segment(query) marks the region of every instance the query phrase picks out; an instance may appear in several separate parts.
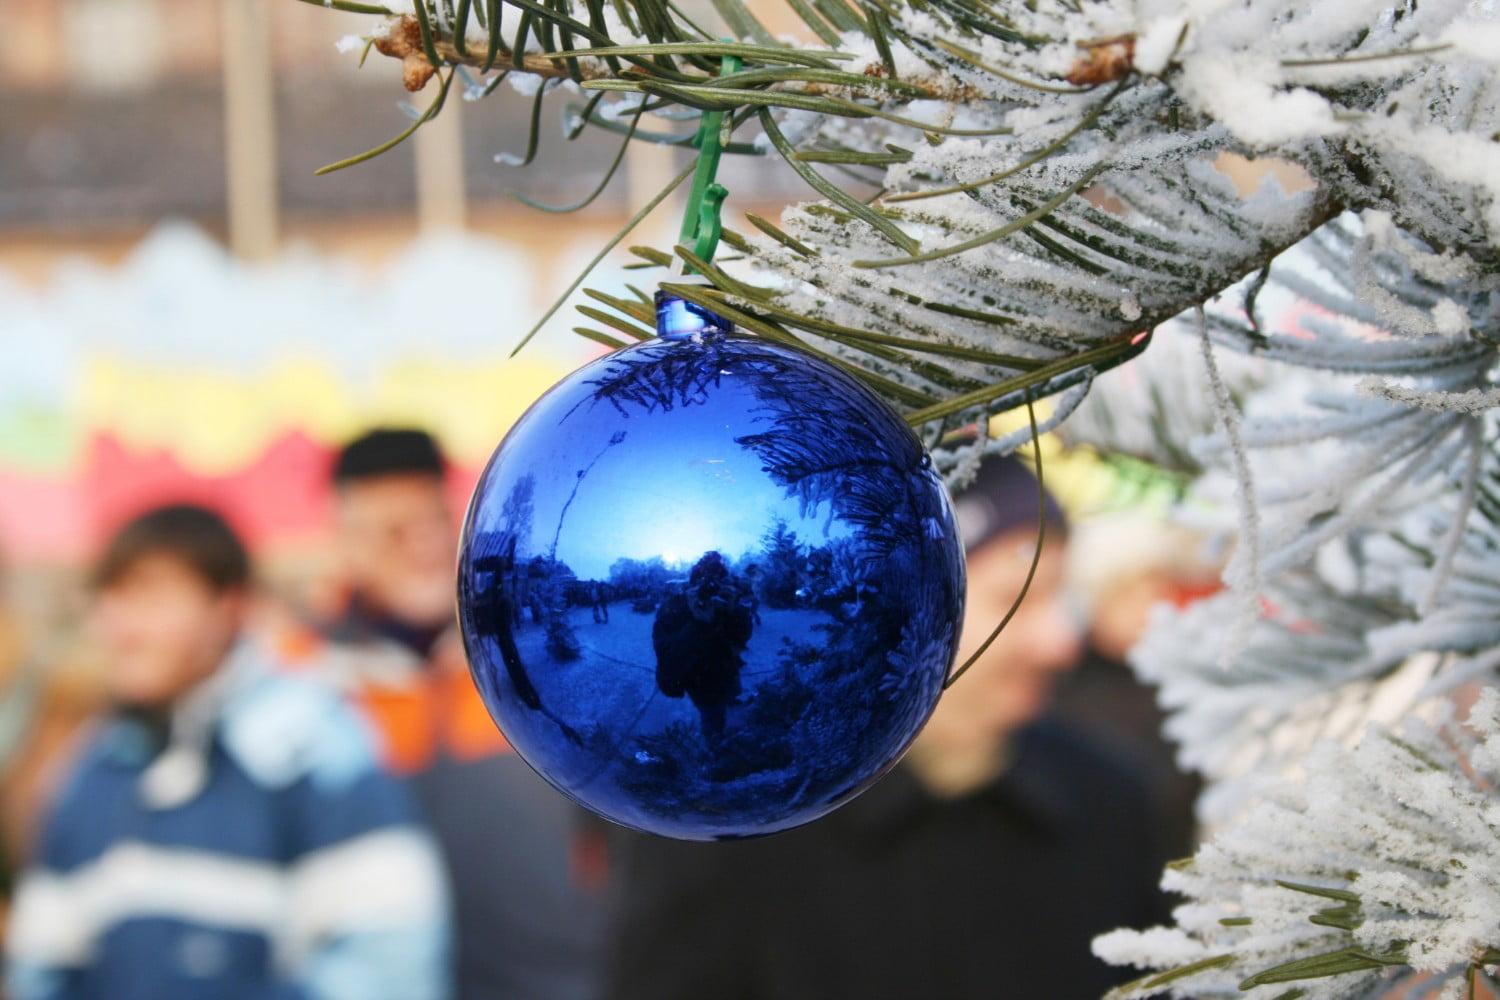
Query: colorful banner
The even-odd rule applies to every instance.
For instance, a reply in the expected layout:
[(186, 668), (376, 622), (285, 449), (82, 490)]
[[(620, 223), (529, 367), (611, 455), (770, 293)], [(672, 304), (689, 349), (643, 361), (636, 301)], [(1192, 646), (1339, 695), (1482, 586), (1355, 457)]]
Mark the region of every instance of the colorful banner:
[(547, 386), (598, 348), (565, 334), (544, 339), (517, 359), (506, 358), (529, 318), (539, 313), (536, 291), (558, 283), (524, 253), (493, 241), (456, 235), (418, 242), (376, 274), (297, 250), (268, 265), (240, 265), (208, 237), (188, 227), (165, 227), (148, 238), (118, 267), (68, 263), (41, 289), (0, 277), (0, 559), (15, 562), (75, 560), (90, 552), (100, 533), (142, 506), (171, 499), (195, 498), (220, 505), (259, 547), (316, 533), (323, 522), (329, 452), (350, 435), (377, 424), (425, 426), (439, 437), (454, 460), (454, 495), (460, 499), (506, 428)]

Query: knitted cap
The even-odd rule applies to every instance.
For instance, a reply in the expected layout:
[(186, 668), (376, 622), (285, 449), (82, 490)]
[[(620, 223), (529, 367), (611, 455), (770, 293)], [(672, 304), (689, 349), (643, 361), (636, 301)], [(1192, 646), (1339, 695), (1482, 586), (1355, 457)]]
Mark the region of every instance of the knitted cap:
[[(972, 553), (1000, 535), (1021, 528), (1035, 529), (1038, 515), (1037, 480), (1025, 463), (1012, 455), (985, 458), (974, 480), (954, 498), (954, 508), (960, 535), (966, 552)], [(1067, 531), (1067, 516), (1050, 492), (1044, 492), (1043, 500), (1049, 537), (1058, 537)]]

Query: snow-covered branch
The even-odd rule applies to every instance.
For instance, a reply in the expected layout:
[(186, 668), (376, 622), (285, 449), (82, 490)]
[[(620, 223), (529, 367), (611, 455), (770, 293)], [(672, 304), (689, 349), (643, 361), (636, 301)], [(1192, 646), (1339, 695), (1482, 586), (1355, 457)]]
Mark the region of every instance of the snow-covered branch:
[(1110, 995), (1115, 1000), (1160, 996), (1269, 998), (1295, 996), (1310, 1000), (1349, 1000), (1398, 995), (1397, 987), (1423, 986), (1422, 996), (1465, 997), (1470, 977), (1493, 971), (1500, 957), (1500, 813), (1493, 794), (1500, 775), (1500, 694), (1490, 687), (1482, 692), (1466, 723), (1455, 720), (1447, 706), (1428, 706), (1431, 722), (1411, 719), (1397, 731), (1373, 730), (1352, 750), (1324, 743), (1307, 756), (1302, 781), (1285, 783), (1266, 794), (1192, 859), (1167, 871), (1162, 886), (1187, 898), (1175, 912), (1177, 927), (1115, 932), (1096, 939), (1095, 952), (1112, 963), (1156, 970)]

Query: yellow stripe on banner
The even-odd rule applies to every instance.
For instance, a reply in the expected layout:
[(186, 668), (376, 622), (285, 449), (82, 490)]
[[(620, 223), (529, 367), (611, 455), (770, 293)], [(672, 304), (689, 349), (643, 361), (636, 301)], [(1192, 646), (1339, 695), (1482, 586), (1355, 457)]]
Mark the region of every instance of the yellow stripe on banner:
[(417, 424), (437, 434), (458, 463), (481, 463), (516, 417), (563, 373), (555, 366), (522, 359), (476, 363), (423, 358), (395, 365), (376, 375), (371, 386), (354, 386), (323, 362), (313, 359), (288, 359), (249, 377), (206, 369), (175, 370), (113, 358), (96, 358), (88, 362), (80, 378), (76, 414), (85, 432), (110, 432), (134, 449), (167, 449), (193, 472), (209, 476), (231, 472), (255, 461), (272, 442), (297, 430), (330, 446), (374, 422)]
[[(1168, 476), (1153, 480), (1143, 488), (1141, 483), (1124, 481), (1118, 467), (1103, 459), (1093, 447), (1066, 448), (1057, 434), (1047, 433), (1040, 436), (1047, 488), (1072, 517), (1085, 517), (1118, 508), (1122, 505), (1163, 513), (1177, 499)], [(1001, 413), (991, 418), (990, 437), (995, 438), (1026, 428), (1028, 423), (1024, 410)], [(1054, 410), (1053, 400), (1045, 400), (1036, 405), (1039, 422)], [(1031, 446), (1029, 442), (1016, 451), (1030, 466)]]
[[(1040, 436), (1047, 488), (1070, 515), (1076, 516), (1103, 506), (1116, 487), (1114, 474), (1089, 451), (1078, 449), (1066, 450), (1055, 434), (1047, 433)], [(990, 419), (989, 433), (991, 438), (997, 438), (1025, 428), (1028, 422), (1024, 409), (996, 415)], [(1052, 400), (1043, 400), (1036, 405), (1038, 423), (1043, 420), (1055, 409)], [(1016, 452), (1031, 466), (1031, 446), (1028, 442)]]
[(560, 366), (518, 358), (468, 366), (422, 358), (388, 370), (380, 377), (365, 415), (389, 421), (418, 424), (436, 432), (451, 455), (464, 464), (477, 464), (487, 460), (501, 437), (542, 393), (566, 374)]

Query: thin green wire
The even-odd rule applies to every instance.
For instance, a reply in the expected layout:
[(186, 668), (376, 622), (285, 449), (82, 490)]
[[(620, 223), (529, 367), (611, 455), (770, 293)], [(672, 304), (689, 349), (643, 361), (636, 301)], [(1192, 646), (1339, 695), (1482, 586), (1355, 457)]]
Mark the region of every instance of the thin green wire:
[(1000, 635), (1018, 612), (1028, 593), (1034, 579), (1044, 549), (1046, 526), (1046, 496), (1043, 475), (1043, 463), (1033, 402), (1028, 392), (1026, 400), (1037, 484), (1038, 505), (1037, 536), (1034, 553), (1025, 580), (1013, 603), (1002, 619), (980, 646), (965, 662), (944, 681), (943, 690), (947, 690), (977, 662)]

